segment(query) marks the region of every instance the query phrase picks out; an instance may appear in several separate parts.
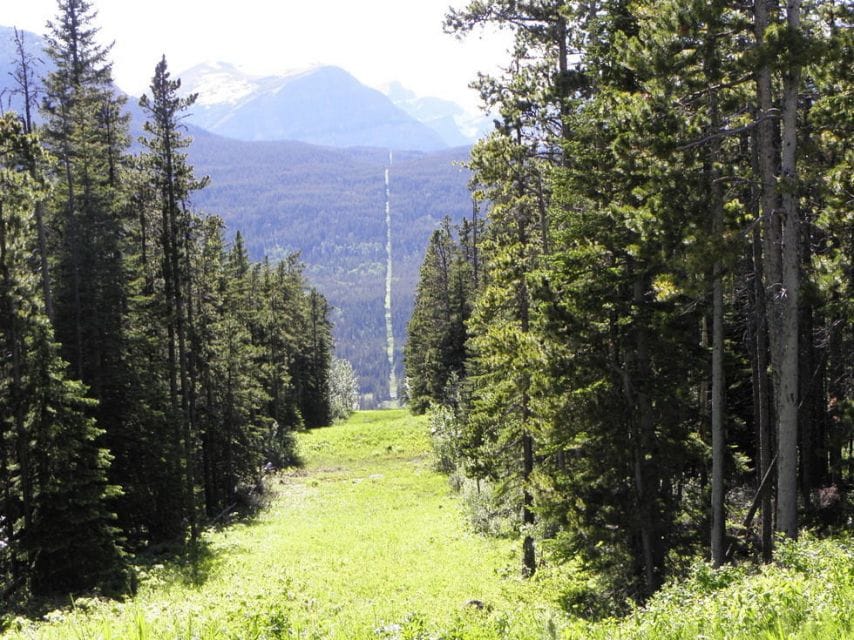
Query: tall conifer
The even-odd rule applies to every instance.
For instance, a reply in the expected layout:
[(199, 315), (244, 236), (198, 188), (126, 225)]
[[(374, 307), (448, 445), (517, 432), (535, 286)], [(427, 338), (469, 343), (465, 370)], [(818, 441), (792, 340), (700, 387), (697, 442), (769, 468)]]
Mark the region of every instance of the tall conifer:
[(29, 168), (40, 164), (40, 152), (34, 137), (23, 133), (18, 119), (8, 113), (0, 119), (0, 290), (0, 336), (3, 352), (12, 356), (3, 360), (0, 378), (5, 382), (0, 388), (0, 458), (4, 525), (10, 566), (2, 568), (12, 583), (3, 587), (5, 593), (26, 583), (35, 594), (60, 593), (96, 587), (122, 588), (122, 561), (107, 501), (120, 490), (106, 482), (111, 455), (98, 444), (103, 433), (87, 414), (93, 402), (86, 398), (83, 385), (68, 378), (66, 363), (61, 360), (44, 309), (38, 275), (31, 268), (31, 257), (38, 242), (34, 211), (45, 190), (42, 176)]

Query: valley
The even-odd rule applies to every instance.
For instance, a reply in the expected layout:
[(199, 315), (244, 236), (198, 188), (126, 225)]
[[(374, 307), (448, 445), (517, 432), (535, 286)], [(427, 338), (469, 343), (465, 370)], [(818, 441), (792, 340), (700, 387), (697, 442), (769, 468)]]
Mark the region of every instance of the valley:
[[(386, 288), (385, 170), (389, 151), (381, 149), (337, 149), (294, 142), (248, 142), (224, 138), (193, 128), (189, 156), (199, 175), (211, 176), (211, 184), (195, 196), (194, 204), (201, 210), (222, 215), (232, 233), (239, 229), (254, 260), (268, 255), (273, 260), (296, 250), (306, 264), (306, 277), (330, 299), (338, 355), (350, 361), (358, 373), (366, 407), (387, 399), (389, 375), (384, 303)], [(446, 215), (456, 222), (470, 214), (469, 172), (460, 165), (469, 157), (467, 147), (430, 153), (396, 152), (390, 174), (390, 219), (392, 231), (393, 278), (391, 282), (392, 320), (398, 379), (402, 379), (402, 355), (407, 324), (412, 308), (419, 269), (429, 236)]]
[(7, 4), (0, 20), (19, 21), (40, 35), (0, 26), (0, 640), (191, 640), (708, 640), (854, 638), (854, 236), (852, 162), (854, 7), (844, 2), (685, 3), (675, 0), (588, 3), (491, 1), (272, 3), (254, 0), (220, 11), (199, 0), (150, 0), (145, 6), (96, 0), (34, 0)]
[[(446, 215), (455, 223), (470, 213), (469, 172), (462, 165), (468, 158), (469, 146), (449, 146), (468, 142), (486, 127), (487, 119), (472, 116), (451, 102), (417, 97), (397, 82), (388, 87), (389, 96), (361, 84), (342, 68), (316, 67), (281, 76), (255, 77), (223, 62), (199, 65), (180, 74), (183, 94), (200, 94), (185, 123), (192, 143), (187, 152), (197, 175), (210, 177), (210, 185), (194, 195), (192, 205), (202, 214), (217, 214), (225, 220), (229, 239), (240, 231), (252, 260), (275, 260), (297, 252), (305, 264), (305, 275), (331, 302), (337, 356), (351, 362), (359, 378), (363, 407), (371, 408), (390, 398), (388, 340), (385, 317), (386, 273), (385, 170), (390, 149), (395, 159), (390, 175), (390, 218), (392, 237), (391, 321), (396, 379), (402, 380), (406, 325), (412, 309), (419, 269), (429, 236)], [(0, 90), (8, 107), (21, 108), (11, 78), (13, 57), (11, 28), (0, 26)], [(131, 116), (131, 141), (136, 149), (145, 116), (131, 96), (124, 107)], [(39, 35), (26, 33), (26, 41), (38, 52), (45, 44)], [(49, 58), (41, 55), (35, 66), (38, 74), (49, 70)]]

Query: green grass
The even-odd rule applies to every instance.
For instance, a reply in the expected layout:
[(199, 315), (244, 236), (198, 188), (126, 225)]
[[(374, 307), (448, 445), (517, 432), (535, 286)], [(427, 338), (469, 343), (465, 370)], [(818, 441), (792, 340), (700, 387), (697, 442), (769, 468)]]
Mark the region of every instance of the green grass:
[(689, 579), (667, 585), (643, 608), (624, 619), (594, 624), (575, 623), (563, 636), (568, 640), (632, 639), (637, 640), (694, 640), (698, 638), (709, 640), (848, 640), (854, 638), (854, 540), (849, 537), (820, 540), (805, 533), (798, 542), (779, 540), (775, 562), (764, 567), (746, 563), (714, 570), (707, 564), (697, 563)]
[[(256, 521), (205, 534), (207, 553), (202, 569), (206, 579), (196, 585), (174, 566), (154, 567), (143, 575), (138, 596), (124, 603), (96, 600), (78, 601), (76, 608), (53, 611), (45, 621), (16, 620), (3, 639), (32, 638), (154, 639), (391, 638), (539, 638), (554, 635), (563, 623), (557, 610), (542, 604), (538, 588), (517, 578), (519, 562), (513, 541), (488, 539), (471, 532), (458, 497), (451, 492), (446, 478), (433, 470), (426, 422), (403, 411), (360, 412), (345, 424), (299, 435), (300, 451), (306, 467), (282, 475), (274, 481), (275, 499)], [(488, 606), (481, 611), (465, 604), (475, 598)]]
[[(459, 497), (449, 490), (447, 479), (434, 471), (426, 421), (401, 411), (360, 412), (345, 424), (299, 435), (299, 447), (306, 466), (275, 477), (271, 505), (254, 521), (207, 533), (198, 580), (180, 563), (140, 567), (140, 591), (126, 602), (82, 598), (37, 620), (14, 619), (1, 640), (24, 639), (163, 640), (261, 640), (284, 639), (460, 640), (609, 639), (684, 640), (705, 639), (814, 640), (854, 638), (854, 545), (850, 538), (821, 541), (806, 535), (800, 542), (781, 544), (777, 563), (760, 569), (746, 564), (717, 571), (698, 563), (691, 579), (665, 587), (648, 605), (624, 619), (591, 623), (565, 616), (557, 604), (595, 590), (595, 582), (572, 566), (544, 566), (533, 581), (520, 580), (516, 541), (482, 537), (472, 532)], [(487, 604), (482, 610), (465, 605), (474, 598)]]

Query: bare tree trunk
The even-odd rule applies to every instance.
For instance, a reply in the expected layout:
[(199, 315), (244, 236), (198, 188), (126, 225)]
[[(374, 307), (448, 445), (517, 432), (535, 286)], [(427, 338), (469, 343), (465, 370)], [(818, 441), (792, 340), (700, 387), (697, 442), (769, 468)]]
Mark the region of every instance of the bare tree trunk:
[[(722, 261), (718, 260), (714, 266), (713, 300), (712, 377), (711, 418), (712, 428), (712, 513), (711, 556), (713, 566), (718, 567), (724, 562), (724, 543), (726, 524), (724, 475), (726, 435), (724, 421), (725, 406), (723, 353), (724, 347), (724, 339), (723, 324), (724, 320), (723, 305)], [(714, 205), (715, 227), (722, 226), (723, 209), (721, 201), (716, 201)]]
[(844, 376), (846, 356), (843, 347), (843, 328), (840, 323), (829, 320), (828, 325), (828, 395), (829, 403), (828, 417), (829, 421), (828, 450), (829, 482), (836, 483), (842, 482), (843, 476), (843, 452), (844, 448), (843, 421), (840, 403), (845, 396)]
[[(768, 342), (762, 267), (761, 240), (758, 228), (753, 229), (753, 255), (755, 291), (755, 307), (754, 311), (756, 370), (755, 382), (757, 399), (756, 418), (758, 422), (759, 458), (758, 482), (761, 482), (769, 470), (773, 453), (773, 436), (770, 422), (769, 407), (768, 352)], [(762, 512), (761, 529), (762, 551), (763, 562), (768, 563), (772, 561), (773, 545), (773, 522), (772, 493), (770, 489), (762, 494), (760, 507)]]
[[(528, 391), (530, 383), (527, 373), (523, 373), (521, 406), (523, 469), (522, 478), (523, 494), (522, 520), (524, 529), (523, 546), (523, 575), (528, 578), (536, 572), (535, 544), (531, 528), (535, 523), (535, 516), (533, 510), (533, 497), (530, 490), (530, 478), (534, 469), (534, 439), (530, 431), (531, 412)], [(528, 290), (524, 279), (525, 275), (521, 273), (521, 281), (518, 294), (518, 309), (521, 331), (527, 335), (530, 329)], [(519, 236), (523, 247), (527, 242), (524, 220), (519, 222)]]
[[(658, 586), (657, 557), (654, 539), (654, 520), (653, 511), (654, 498), (649, 489), (655, 485), (649, 465), (645, 461), (654, 427), (652, 408), (648, 394), (634, 383), (632, 376), (636, 375), (643, 385), (649, 380), (650, 372), (647, 329), (640, 318), (634, 330), (634, 345), (627, 351), (622, 370), (623, 390), (626, 401), (634, 414), (628, 429), (631, 445), (636, 507), (638, 515), (638, 534), (640, 538), (640, 557), (636, 559), (642, 570), (646, 595), (653, 593)], [(642, 277), (636, 276), (633, 286), (633, 301), (639, 311), (644, 305), (643, 293), (646, 288)]]
[[(796, 170), (798, 92), (800, 81), (800, 66), (794, 62), (785, 74), (783, 96), (783, 119), (781, 171), (784, 184), (782, 195), (783, 226), (782, 231), (782, 281), (778, 297), (781, 319), (781, 347), (779, 375), (779, 392), (777, 396), (779, 429), (778, 434), (778, 482), (777, 527), (790, 538), (796, 538), (798, 533), (797, 493), (798, 459), (799, 290), (800, 286), (800, 225), (797, 201), (798, 185)], [(800, 0), (787, 0), (787, 22), (791, 33), (800, 33)]]
[[(762, 239), (759, 225), (753, 225), (751, 247), (748, 259), (753, 276), (752, 301), (752, 316), (748, 322), (751, 350), (755, 430), (756, 428), (757, 468), (756, 480), (759, 487), (766, 477), (773, 454), (773, 439), (770, 414), (770, 390), (768, 376), (768, 347), (766, 299), (764, 283)], [(769, 486), (764, 492), (759, 493), (761, 513), (761, 543), (763, 562), (771, 563), (773, 548), (773, 512), (772, 505), (773, 487)], [(748, 140), (752, 169), (755, 175), (760, 174), (758, 133), (753, 129)], [(753, 182), (748, 193), (746, 206), (753, 216), (759, 219), (761, 189)]]
[[(527, 430), (522, 435), (523, 453), (523, 525), (526, 529), (523, 540), (523, 574), (528, 578), (536, 572), (536, 563), (534, 539), (529, 529), (534, 525), (535, 519), (533, 508), (533, 498), (528, 486), (534, 466), (534, 439)], [(526, 397), (525, 403), (529, 402)]]
[[(781, 231), (776, 180), (777, 165), (775, 120), (778, 113), (773, 109), (771, 71), (767, 62), (757, 70), (758, 126), (758, 163), (761, 188), (760, 198), (763, 234), (763, 294), (769, 302), (766, 306), (768, 327), (771, 343), (771, 363), (776, 371), (779, 361), (779, 318), (774, 314), (775, 304), (775, 297), (781, 285), (782, 276), (781, 253)], [(758, 0), (755, 4), (755, 30), (757, 46), (765, 45), (765, 32), (770, 24), (769, 5), (776, 8), (776, 0)]]
[(471, 260), (472, 268), (473, 288), (475, 295), (479, 288), (479, 265), (478, 244), (479, 240), (478, 235), (478, 205), (477, 200), (473, 199), (472, 202), (472, 246), (471, 251), (472, 255)]
[[(724, 307), (722, 274), (723, 270), (723, 262), (719, 257), (713, 265), (712, 322), (711, 428), (712, 454), (712, 484), (711, 507), (712, 519), (710, 548), (713, 567), (719, 567), (725, 560), (725, 541), (726, 521), (724, 476), (726, 435), (724, 421), (725, 406), (724, 373), (723, 357), (724, 353)], [(723, 195), (718, 166), (721, 153), (721, 143), (717, 133), (720, 127), (717, 90), (709, 88), (709, 131), (711, 140), (706, 161), (706, 172), (711, 202), (712, 236), (716, 241), (723, 238), (724, 222)], [(714, 34), (708, 36), (705, 49), (705, 71), (710, 83), (715, 84), (718, 75), (717, 70), (715, 38)]]
[[(779, 214), (776, 178), (777, 164), (775, 119), (777, 112), (773, 109), (771, 71), (770, 67), (766, 62), (757, 71), (758, 125), (757, 161), (761, 186), (760, 199), (762, 223), (762, 250), (761, 273), (757, 270), (757, 288), (761, 288), (762, 307), (758, 307), (757, 312), (764, 312), (764, 321), (757, 319), (759, 340), (764, 336), (769, 337), (770, 364), (774, 375), (769, 388), (773, 391), (771, 396), (777, 420), (779, 420), (779, 376), (782, 350), (781, 341), (782, 329), (778, 310), (782, 281), (781, 249), (782, 233)], [(769, 9), (777, 10), (777, 0), (757, 0), (754, 5), (756, 42), (759, 47), (765, 45), (765, 34), (771, 19)], [(770, 518), (770, 494), (767, 501), (763, 500), (763, 540), (768, 534), (769, 545), (771, 539), (766, 526)], [(767, 441), (761, 444), (761, 472), (766, 471), (765, 460), (770, 458), (765, 449), (770, 445)], [(763, 544), (763, 557), (767, 556), (769, 547)], [(762, 349), (758, 347), (758, 356), (762, 358)], [(760, 376), (763, 369), (760, 364)], [(778, 475), (780, 466), (778, 460)]]

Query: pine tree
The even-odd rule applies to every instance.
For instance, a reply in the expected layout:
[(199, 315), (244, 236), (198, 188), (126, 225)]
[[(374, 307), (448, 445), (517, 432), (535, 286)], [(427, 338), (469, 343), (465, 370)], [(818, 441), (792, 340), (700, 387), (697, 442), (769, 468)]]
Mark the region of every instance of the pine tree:
[(433, 403), (441, 404), (445, 402), (446, 389), (450, 380), (461, 380), (464, 376), (467, 332), (464, 326), (470, 315), (473, 295), (473, 276), (462, 249), (453, 237), (450, 222), (447, 218), (432, 235), (422, 264), (414, 308), (408, 327), (408, 337), (405, 354), (408, 402), (413, 412), (422, 413)]
[(150, 164), (144, 155), (127, 175), (133, 220), (128, 229), (128, 304), (126, 316), (125, 360), (128, 367), (128, 383), (124, 394), (129, 422), (124, 438), (114, 440), (111, 450), (116, 459), (113, 477), (125, 490), (118, 504), (119, 520), (131, 548), (181, 539), (185, 530), (183, 495), (182, 450), (175, 426), (177, 419), (172, 412), (168, 349), (169, 337), (162, 271), (161, 214)]
[(48, 23), (47, 51), (56, 68), (45, 80), (45, 97), (42, 108), (45, 119), (44, 136), (50, 150), (60, 161), (59, 179), (52, 207), (52, 219), (57, 258), (54, 278), (57, 336), (76, 375), (89, 386), (94, 397), (99, 400), (97, 415), (100, 422), (118, 427), (122, 421), (121, 383), (124, 369), (119, 359), (122, 349), (122, 314), (125, 298), (121, 277), (124, 272), (122, 259), (123, 211), (119, 180), (127, 138), (127, 116), (120, 114), (124, 99), (119, 97), (112, 83), (109, 50), (96, 43), (98, 29), (93, 25), (96, 13), (87, 0), (59, 0), (57, 20)]
[(266, 459), (279, 467), (296, 462), (296, 454), (293, 433), (304, 426), (294, 381), (299, 374), (295, 369), (301, 336), (305, 331), (305, 323), (302, 314), (302, 292), (304, 284), (302, 270), (296, 255), (291, 255), (273, 266), (266, 262), (262, 265), (260, 289), (260, 310), (255, 322), (255, 341), (259, 350), (259, 367), (262, 385), (269, 399), (266, 413), (272, 420), (272, 430), (266, 452)]
[(171, 79), (165, 56), (156, 66), (151, 85), (151, 96), (144, 95), (140, 100), (140, 106), (149, 116), (145, 126), (146, 136), (141, 140), (146, 148), (144, 157), (152, 176), (154, 196), (160, 219), (158, 227), (160, 272), (163, 284), (162, 301), (167, 337), (167, 366), (169, 386), (169, 414), (175, 428), (171, 441), (172, 451), (180, 451), (180, 466), (183, 479), (183, 512), (188, 522), (191, 543), (195, 543), (199, 534), (196, 510), (196, 483), (195, 478), (197, 426), (196, 350), (192, 344), (195, 330), (192, 295), (194, 235), (195, 222), (189, 210), (189, 199), (192, 192), (204, 186), (205, 182), (196, 180), (182, 150), (190, 144), (180, 132), (182, 114), (195, 100), (195, 95), (182, 98), (177, 95), (181, 81)]
[(24, 134), (16, 117), (6, 114), (0, 121), (0, 322), (4, 352), (12, 355), (0, 373), (2, 381), (2, 458), (3, 514), (11, 567), (2, 567), (12, 583), (4, 592), (27, 583), (34, 594), (59, 593), (92, 588), (123, 588), (122, 562), (107, 501), (120, 491), (106, 481), (111, 457), (98, 443), (103, 433), (87, 415), (93, 402), (85, 397), (85, 387), (67, 377), (65, 364), (59, 356), (41, 298), (38, 274), (31, 269), (31, 255), (37, 245), (34, 210), (44, 191), (44, 179), (31, 168), (40, 164), (40, 151), (33, 136)]
[(302, 383), (299, 387), (300, 411), (307, 427), (328, 426), (332, 420), (329, 390), (329, 377), (331, 362), (332, 336), (331, 332), (332, 328), (328, 318), (329, 308), (327, 301), (316, 289), (312, 288), (304, 295), (304, 320), (306, 331), (302, 348), (298, 360), (303, 371), (301, 378)]

